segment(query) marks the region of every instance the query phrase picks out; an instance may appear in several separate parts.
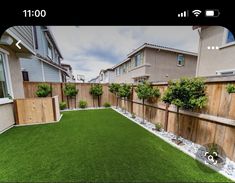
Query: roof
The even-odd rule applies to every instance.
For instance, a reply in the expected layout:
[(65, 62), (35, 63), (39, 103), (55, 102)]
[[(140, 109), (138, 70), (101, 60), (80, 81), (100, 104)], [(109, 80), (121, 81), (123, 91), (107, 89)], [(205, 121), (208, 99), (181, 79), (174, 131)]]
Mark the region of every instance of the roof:
[(61, 64), (62, 67), (68, 67), (71, 71), (72, 69), (71, 65), (62, 63)]
[(137, 48), (127, 55), (129, 57), (133, 55), (141, 50), (145, 48), (150, 48), (163, 50), (168, 51), (179, 53), (190, 55), (195, 56), (197, 56), (197, 53), (193, 52), (186, 51), (182, 50), (169, 47), (158, 45), (148, 43), (144, 43), (144, 44)]
[(178, 53), (184, 54), (188, 55), (197, 56), (197, 53), (193, 52), (186, 51), (178, 49), (168, 47), (164, 46), (157, 45), (148, 43), (144, 43), (144, 44), (137, 48), (127, 55), (128, 58), (112, 67), (112, 69), (114, 69), (119, 66), (128, 61), (132, 58), (129, 58), (141, 50), (145, 48), (150, 48), (157, 49)]
[(47, 29), (43, 30), (47, 32), (50, 39), (55, 47), (56, 51), (57, 51), (61, 59), (63, 59), (63, 57), (59, 49), (55, 39), (49, 27), (47, 26), (44, 27)]

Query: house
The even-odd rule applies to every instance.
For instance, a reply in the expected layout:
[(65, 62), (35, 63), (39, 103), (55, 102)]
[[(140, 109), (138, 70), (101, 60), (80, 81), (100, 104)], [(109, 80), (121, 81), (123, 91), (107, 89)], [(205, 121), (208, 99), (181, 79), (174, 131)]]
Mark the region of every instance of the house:
[(62, 63), (61, 65), (66, 71), (66, 75), (63, 71), (62, 76), (62, 81), (65, 82), (75, 82), (76, 81), (74, 76), (73, 73), (71, 65)]
[(228, 75), (235, 74), (235, 40), (233, 34), (227, 29), (223, 27), (219, 26), (204, 26), (200, 27), (198, 26), (194, 26), (193, 29), (197, 29), (199, 33), (200, 37), (199, 46), (199, 50), (196, 75), (199, 76), (205, 76), (224, 75)]
[(98, 76), (94, 78), (92, 78), (92, 79), (87, 82), (89, 83), (99, 83), (100, 81), (99, 76)]
[(167, 81), (172, 79), (176, 79), (182, 77), (191, 77), (195, 76), (196, 72), (197, 60), (197, 54), (195, 53), (177, 49), (156, 45), (146, 43), (144, 44), (127, 55), (129, 57), (122, 62), (114, 66), (115, 74), (113, 82), (121, 83), (125, 82), (126, 83), (132, 83), (139, 82), (145, 80), (152, 82)]
[[(30, 58), (36, 54), (34, 47), (34, 43), (33, 32), (32, 26), (17, 26), (9, 28), (5, 31), (1, 37), (0, 42), (0, 115), (1, 113), (0, 122), (0, 133), (13, 125), (15, 121), (14, 119), (13, 106), (13, 102), (10, 98), (24, 98), (23, 78), (21, 71), (20, 58)], [(21, 42), (17, 44), (20, 39)]]
[(115, 73), (114, 74), (114, 69), (110, 68), (109, 68), (105, 70), (102, 69), (99, 74), (99, 83), (112, 83), (114, 79)]
[(24, 58), (20, 59), (20, 62), (24, 81), (51, 82), (62, 82), (62, 75), (67, 75), (66, 69), (61, 66), (61, 59), (63, 59), (52, 33), (51, 32), (49, 27), (45, 26), (33, 26), (32, 28), (34, 44), (33, 43), (35, 54), (33, 58)]

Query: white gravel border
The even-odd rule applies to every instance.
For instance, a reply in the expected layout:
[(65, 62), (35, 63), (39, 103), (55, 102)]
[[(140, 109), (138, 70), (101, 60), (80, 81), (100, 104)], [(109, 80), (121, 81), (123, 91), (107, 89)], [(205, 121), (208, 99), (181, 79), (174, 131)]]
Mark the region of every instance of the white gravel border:
[(230, 160), (231, 159), (226, 158), (226, 163), (222, 169), (220, 170), (219, 170), (215, 167), (209, 164), (205, 164), (203, 160), (198, 158), (195, 154), (196, 154), (197, 149), (198, 149), (203, 146), (194, 143), (188, 140), (181, 137), (180, 136), (180, 140), (182, 140), (185, 145), (184, 144), (183, 146), (177, 145), (170, 140), (175, 137), (176, 137), (173, 133), (162, 131), (161, 132), (151, 129), (154, 128), (155, 128), (155, 124), (152, 123), (145, 120), (145, 124), (141, 124), (140, 122), (142, 122), (142, 118), (136, 116), (136, 118), (134, 119), (132, 118), (130, 113), (127, 110), (125, 114), (124, 111), (120, 108), (112, 107), (112, 109), (130, 120), (135, 123), (149, 131), (151, 133), (160, 138), (169, 144), (178, 149), (186, 154), (190, 156), (194, 159), (199, 161), (217, 172), (232, 180), (233, 181), (235, 181), (235, 162)]

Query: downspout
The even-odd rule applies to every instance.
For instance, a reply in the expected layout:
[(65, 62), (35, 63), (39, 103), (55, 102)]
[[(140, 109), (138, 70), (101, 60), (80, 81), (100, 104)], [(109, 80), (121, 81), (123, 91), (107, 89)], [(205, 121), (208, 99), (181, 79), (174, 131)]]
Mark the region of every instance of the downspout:
[(201, 30), (198, 29), (199, 40), (198, 53), (197, 62), (196, 73), (196, 77), (198, 77), (199, 73), (200, 60), (202, 59), (200, 59), (201, 55), (201, 49), (202, 43)]

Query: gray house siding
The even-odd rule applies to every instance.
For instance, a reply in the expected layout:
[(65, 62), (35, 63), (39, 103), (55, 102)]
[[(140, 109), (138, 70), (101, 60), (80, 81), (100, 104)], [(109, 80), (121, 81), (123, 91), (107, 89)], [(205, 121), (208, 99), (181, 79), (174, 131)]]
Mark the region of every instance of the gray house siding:
[(60, 82), (60, 74), (59, 70), (47, 64), (43, 64), (44, 70), (45, 80), (49, 82)]
[[(29, 77), (29, 81), (41, 81), (56, 82), (60, 82), (61, 80), (60, 73), (59, 69), (48, 64), (35, 57), (36, 58), (30, 59), (21, 59), (21, 69), (27, 71)], [(50, 40), (53, 39), (48, 34), (48, 32), (47, 27), (39, 26), (35, 26), (34, 29), (34, 36), (37, 41), (35, 46), (38, 46), (35, 49), (36, 54), (37, 54), (44, 58), (50, 62), (52, 61), (53, 62), (60, 65), (59, 56), (56, 49), (55, 50), (54, 40)], [(50, 44), (52, 48), (52, 59), (48, 57), (48, 45)]]
[(16, 26), (9, 28), (7, 31), (8, 33), (12, 35), (17, 36), (18, 39), (22, 41), (21, 42), (28, 46), (31, 50), (34, 50), (34, 46), (33, 35), (32, 26)]
[(21, 68), (22, 70), (26, 70), (28, 72), (29, 80), (30, 81), (43, 81), (42, 68), (41, 63), (40, 61), (35, 59), (36, 60), (28, 59), (21, 59)]

